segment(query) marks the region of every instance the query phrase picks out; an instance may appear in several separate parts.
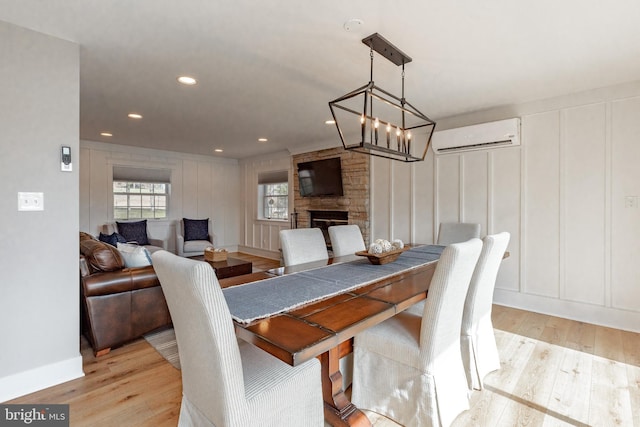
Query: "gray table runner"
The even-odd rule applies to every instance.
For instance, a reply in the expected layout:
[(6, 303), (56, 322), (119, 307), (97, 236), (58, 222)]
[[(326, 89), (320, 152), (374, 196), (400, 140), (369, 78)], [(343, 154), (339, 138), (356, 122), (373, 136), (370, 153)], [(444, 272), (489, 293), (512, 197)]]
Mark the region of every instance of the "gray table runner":
[(291, 310), (308, 303), (320, 300), (349, 291), (403, 271), (412, 269), (439, 259), (444, 246), (428, 245), (413, 248), (401, 254), (396, 261), (382, 265), (372, 265), (366, 258), (272, 278), (222, 289), (233, 320), (243, 324)]

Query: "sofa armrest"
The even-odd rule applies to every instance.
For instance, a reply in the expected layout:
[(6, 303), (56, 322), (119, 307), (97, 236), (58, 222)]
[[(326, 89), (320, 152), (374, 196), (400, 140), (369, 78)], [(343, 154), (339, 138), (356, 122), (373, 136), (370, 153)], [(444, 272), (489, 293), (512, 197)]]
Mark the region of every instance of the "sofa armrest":
[(184, 236), (178, 233), (176, 236), (176, 250), (178, 255), (180, 256), (184, 256)]
[(159, 247), (165, 250), (167, 249), (167, 245), (166, 241), (162, 239), (158, 239), (148, 238), (149, 243), (150, 245)]

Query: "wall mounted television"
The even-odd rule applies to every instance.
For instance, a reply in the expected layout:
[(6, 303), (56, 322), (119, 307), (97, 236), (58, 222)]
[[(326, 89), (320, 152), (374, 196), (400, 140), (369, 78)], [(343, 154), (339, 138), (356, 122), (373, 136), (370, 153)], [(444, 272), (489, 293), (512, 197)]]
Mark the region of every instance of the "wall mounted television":
[(330, 197), (338, 197), (343, 196), (343, 190), (341, 168), (341, 160), (339, 157), (331, 158), (313, 161), (298, 163), (298, 171), (299, 189), (301, 197), (317, 197), (321, 196)]

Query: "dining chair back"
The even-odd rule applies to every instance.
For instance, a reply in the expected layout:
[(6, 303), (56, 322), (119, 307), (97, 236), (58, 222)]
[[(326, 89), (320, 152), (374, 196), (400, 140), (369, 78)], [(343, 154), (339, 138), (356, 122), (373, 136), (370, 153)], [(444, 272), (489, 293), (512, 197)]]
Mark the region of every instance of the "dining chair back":
[(183, 395), (179, 419), (179, 426), (240, 426), (323, 425), (323, 410), (319, 362), (314, 359), (297, 367), (292, 367), (251, 344), (237, 339), (229, 310), (213, 269), (208, 263), (180, 257), (164, 250), (153, 254), (153, 264), (169, 308), (175, 331), (181, 367)]
[(333, 254), (333, 256), (337, 257), (352, 254), (356, 252), (366, 250), (366, 248), (362, 234), (359, 226), (355, 224), (351, 224), (349, 225), (337, 225), (328, 227), (328, 232), (330, 237)]
[(480, 224), (474, 223), (440, 223), (437, 242), (438, 245), (447, 245), (466, 241), (472, 238), (480, 238), (481, 228)]
[(382, 414), (405, 426), (449, 426), (459, 413), (469, 408), (468, 389), (460, 349), (460, 332), (464, 303), (472, 275), (483, 244), (478, 238), (447, 246), (442, 253), (432, 278), (422, 316), (403, 312), (355, 336), (354, 343), (354, 375), (352, 389), (352, 401), (356, 406)]
[(279, 234), (284, 264), (286, 266), (301, 264), (316, 261), (326, 260), (329, 258), (325, 239), (322, 231), (318, 228), (300, 228), (298, 229), (291, 229), (281, 230)]
[(487, 236), (483, 239), (483, 248), (471, 280), (464, 307), (461, 334), (461, 348), (469, 389), (484, 389), (483, 379), (487, 374), (500, 368), (500, 362), (491, 317), (494, 291), (497, 275), (510, 239), (510, 235), (507, 231)]

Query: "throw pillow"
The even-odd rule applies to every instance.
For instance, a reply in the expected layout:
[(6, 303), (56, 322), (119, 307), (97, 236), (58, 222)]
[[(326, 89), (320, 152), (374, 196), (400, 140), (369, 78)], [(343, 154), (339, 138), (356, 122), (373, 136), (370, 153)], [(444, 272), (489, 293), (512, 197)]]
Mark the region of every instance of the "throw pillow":
[(79, 232), (79, 239), (80, 241), (87, 240), (95, 240), (95, 238), (91, 235), (85, 232)]
[(91, 239), (87, 239), (80, 242), (80, 251), (91, 267), (93, 271), (113, 271), (121, 269), (124, 267), (124, 263), (120, 253), (117, 249), (103, 242)]
[(118, 242), (122, 243), (126, 243), (127, 241), (123, 236), (115, 232), (109, 235), (100, 232), (99, 236), (99, 240), (103, 242), (107, 243), (115, 247), (116, 247)]
[(147, 220), (141, 220), (143, 221), (129, 222), (116, 222), (119, 234), (125, 238), (127, 242), (134, 242), (140, 245), (148, 245), (149, 243), (147, 235)]
[(147, 266), (152, 264), (151, 255), (145, 247), (132, 244), (124, 243), (117, 243), (117, 248), (123, 258), (125, 267), (131, 268), (136, 267), (140, 267)]
[(208, 225), (209, 219), (191, 219), (183, 218), (184, 232), (184, 241), (199, 240), (208, 240), (209, 238)]

